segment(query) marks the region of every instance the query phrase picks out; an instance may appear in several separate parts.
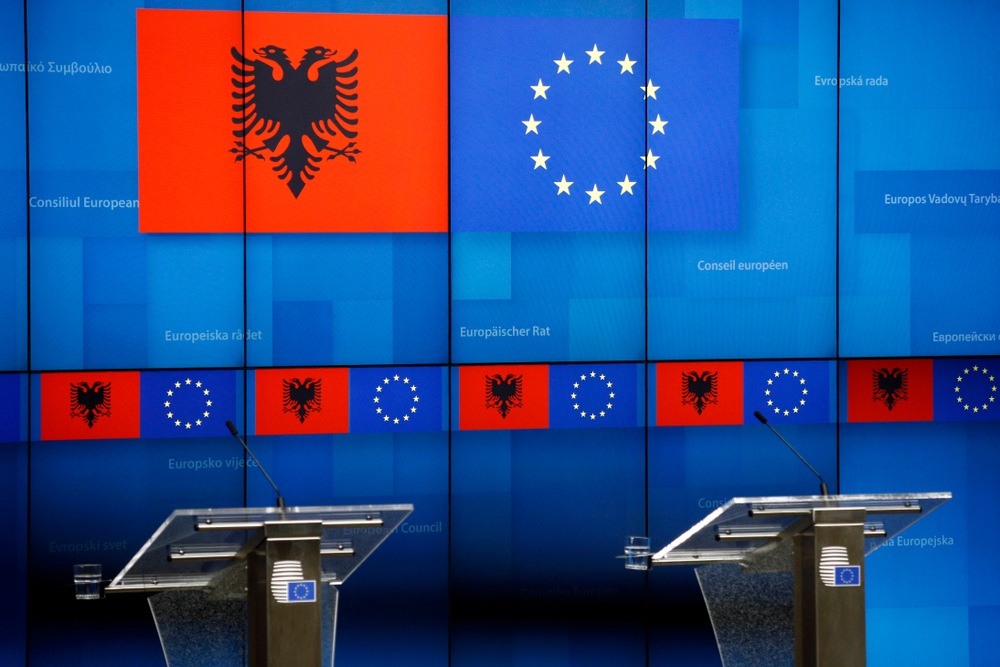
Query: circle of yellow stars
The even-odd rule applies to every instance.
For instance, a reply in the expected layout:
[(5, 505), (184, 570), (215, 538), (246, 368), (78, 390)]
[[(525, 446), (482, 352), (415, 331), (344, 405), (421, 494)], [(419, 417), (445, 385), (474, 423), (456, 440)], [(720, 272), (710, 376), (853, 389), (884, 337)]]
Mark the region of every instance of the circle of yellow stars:
[[(608, 389), (608, 399), (615, 399), (615, 394), (613, 390), (613, 383), (603, 374), (598, 375), (595, 371), (589, 372), (589, 377), (606, 384), (606, 389)], [(580, 382), (586, 382), (588, 378), (588, 374), (580, 374), (580, 381), (574, 381), (573, 386), (574, 391), (570, 395), (570, 399), (574, 401), (573, 410), (580, 410), (580, 406), (577, 400), (577, 391), (580, 387)], [(599, 417), (604, 418), (607, 412), (612, 409), (613, 403), (609, 401), (606, 405), (606, 409), (595, 412), (589, 413), (589, 420), (595, 420)], [(588, 419), (588, 413), (585, 409), (580, 412), (581, 418)]]
[[(203, 383), (199, 381), (192, 382), (190, 378), (183, 381), (174, 382), (173, 388), (167, 390), (167, 399), (164, 403), (164, 407), (168, 408), (166, 415), (168, 419), (173, 420), (176, 427), (182, 426), (186, 429), (191, 429), (193, 424), (196, 427), (203, 425), (203, 420), (207, 420), (211, 413), (206, 409), (202, 412), (202, 416), (193, 422), (177, 419), (171, 407), (171, 400), (174, 396), (176, 391), (184, 387), (193, 385), (195, 389), (201, 389), (203, 397), (209, 397), (210, 393), (209, 389), (203, 387)], [(205, 403), (206, 408), (212, 406), (212, 399), (206, 398)]]
[[(971, 405), (960, 395), (957, 398), (957, 402), (962, 404), (963, 410), (967, 411), (971, 410), (974, 413), (987, 410), (990, 403), (995, 402), (995, 396), (990, 395), (989, 400), (981, 405)], [(984, 367), (981, 370), (976, 364), (972, 368), (973, 375), (981, 371), (981, 376), (986, 376), (991, 384), (990, 393), (995, 393), (997, 389), (994, 383), (995, 377), (988, 374), (988, 369)], [(964, 378), (970, 376), (970, 369), (965, 368), (961, 374), (957, 377), (957, 383), (962, 383)], [(956, 383), (954, 391), (960, 394), (961, 385)]]
[[(798, 405), (793, 405), (791, 410), (782, 408), (774, 404), (774, 400), (769, 398), (767, 401), (768, 408), (773, 408), (774, 414), (781, 414), (785, 417), (799, 412), (801, 407), (805, 406), (808, 392), (808, 388), (802, 386)], [(783, 375), (789, 375), (798, 380), (799, 385), (805, 385), (806, 381), (805, 377), (800, 377), (799, 370), (790, 370), (785, 368), (774, 372), (774, 377), (767, 380), (768, 388), (765, 389), (765, 396), (771, 396), (771, 391), (770, 386), (773, 385), (775, 378), (779, 378)]]
[[(392, 382), (400, 382), (400, 375), (394, 375), (391, 380), (387, 377), (383, 379), (382, 385), (376, 385), (375, 390), (376, 394), (373, 399), (376, 414), (382, 416), (383, 421), (396, 425), (410, 420), (411, 415), (417, 413), (417, 405), (410, 406), (409, 413), (403, 413), (402, 418), (398, 416), (394, 417), (386, 412), (380, 404), (380, 395), (383, 390), (383, 386), (388, 385)], [(414, 383), (411, 384), (408, 376), (402, 379), (403, 384), (409, 386), (411, 392), (414, 392), (412, 401), (414, 404), (419, 403), (419, 396), (415, 393), (418, 386)]]
[[(521, 121), (525, 128), (525, 135), (532, 133), (539, 137), (539, 126), (544, 122), (530, 113), (529, 119)], [(576, 61), (568, 59), (563, 52), (560, 59), (552, 61), (557, 67), (556, 77), (561, 73), (571, 74), (570, 66)], [(588, 65), (603, 65), (601, 58), (607, 52), (599, 50), (596, 42), (591, 50), (583, 52), (589, 57)], [(633, 67), (639, 61), (631, 59), (626, 52), (624, 59), (616, 61), (621, 68), (620, 74), (635, 74)], [(562, 194), (571, 195), (570, 188), (575, 183), (567, 180), (563, 173), (561, 179), (552, 183), (557, 187), (556, 197)], [(545, 156), (541, 147), (536, 155), (528, 155), (534, 162), (533, 170), (540, 168), (547, 170), (547, 162), (552, 156)], [(634, 196), (633, 188), (638, 182), (630, 179), (629, 175), (625, 174), (624, 180), (616, 183), (620, 188), (620, 195), (628, 194)], [(540, 77), (538, 83), (528, 87), (535, 92), (533, 99), (541, 98), (547, 100), (547, 91), (553, 86), (544, 84)], [(602, 205), (601, 197), (607, 192), (598, 189), (596, 182), (590, 191), (584, 191), (589, 197), (588, 205), (595, 203)], [(644, 99), (656, 99), (656, 92), (661, 87), (654, 85), (651, 78), (646, 85), (639, 86), (644, 95)], [(638, 156), (643, 162), (644, 171), (648, 167), (656, 168), (656, 162), (660, 156), (655, 156), (650, 148), (647, 155)], [(649, 121), (653, 134), (658, 133), (665, 134), (663, 127), (668, 124), (658, 113), (655, 121)]]

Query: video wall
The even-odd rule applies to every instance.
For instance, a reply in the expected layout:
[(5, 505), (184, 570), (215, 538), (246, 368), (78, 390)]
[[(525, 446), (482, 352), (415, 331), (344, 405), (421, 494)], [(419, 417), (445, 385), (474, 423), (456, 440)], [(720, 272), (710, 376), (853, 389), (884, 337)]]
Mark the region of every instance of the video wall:
[(992, 262), (1000, 253), (1000, 6), (993, 2), (817, 0), (662, 0), (607, 2), (460, 0), (169, 0), (92, 3), (0, 0), (0, 497), (7, 593), (0, 597), (0, 665), (163, 665), (162, 651), (143, 595), (74, 601), (72, 564), (97, 562), (110, 579), (175, 508), (267, 506), (274, 492), (224, 424), (232, 419), (292, 505), (413, 503), (414, 513), (341, 588), (337, 665), (534, 666), (721, 664), (696, 577), (689, 566), (628, 573), (618, 559), (625, 535), (649, 535), (662, 546), (732, 497), (814, 494), (818, 480), (752, 414), (759, 409), (840, 494), (951, 491), (954, 499), (866, 560), (869, 665), (992, 665), (1000, 632), (1000, 576), (996, 569), (1000, 415), (995, 378), (1000, 372), (1000, 304)]

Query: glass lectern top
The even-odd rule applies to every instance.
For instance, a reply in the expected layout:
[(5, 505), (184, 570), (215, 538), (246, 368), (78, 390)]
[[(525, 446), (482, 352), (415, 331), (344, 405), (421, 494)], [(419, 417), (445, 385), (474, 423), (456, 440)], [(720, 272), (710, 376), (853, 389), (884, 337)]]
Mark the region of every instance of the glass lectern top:
[(759, 548), (773, 543), (782, 532), (809, 517), (814, 508), (864, 508), (868, 511), (865, 523), (865, 551), (867, 555), (951, 498), (951, 493), (933, 493), (742, 498), (733, 498), (651, 557), (654, 564), (740, 562)]
[(334, 584), (342, 583), (405, 519), (413, 510), (413, 505), (406, 504), (328, 507), (246, 508), (177, 510), (172, 513), (111, 583), (107, 590), (163, 590), (218, 585), (226, 570), (241, 561), (240, 550), (250, 537), (267, 522), (322, 522), (321, 552), (323, 581)]

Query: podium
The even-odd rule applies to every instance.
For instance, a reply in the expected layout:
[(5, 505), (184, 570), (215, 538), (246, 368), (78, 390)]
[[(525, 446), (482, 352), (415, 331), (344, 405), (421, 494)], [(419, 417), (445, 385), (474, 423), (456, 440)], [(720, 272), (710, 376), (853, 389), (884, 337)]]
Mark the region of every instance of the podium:
[(250, 508), (175, 510), (108, 586), (105, 593), (146, 592), (168, 667), (329, 667), (333, 665), (339, 587), (413, 510), (412, 504), (333, 507)]
[(864, 558), (952, 497), (950, 493), (733, 498), (655, 554), (626, 549), (626, 568), (643, 569), (666, 565), (694, 565), (725, 667), (863, 667), (866, 663)]

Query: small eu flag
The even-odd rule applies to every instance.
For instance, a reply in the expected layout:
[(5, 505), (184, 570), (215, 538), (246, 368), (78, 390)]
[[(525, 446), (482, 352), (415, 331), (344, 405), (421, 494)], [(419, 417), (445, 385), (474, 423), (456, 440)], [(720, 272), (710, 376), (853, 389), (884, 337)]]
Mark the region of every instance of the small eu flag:
[(860, 566), (839, 566), (834, 569), (834, 586), (860, 586)]
[(350, 433), (386, 433), (440, 431), (442, 427), (442, 371), (441, 367), (354, 368), (350, 369)]
[(307, 581), (293, 581), (287, 583), (287, 602), (291, 603), (300, 602), (312, 602), (316, 601), (316, 580), (309, 580)]
[(552, 365), (549, 370), (550, 428), (586, 428), (637, 427), (637, 372), (635, 364), (591, 364), (587, 365)]
[(933, 416), (935, 421), (986, 421), (1000, 419), (1000, 404), (996, 404), (997, 393), (996, 368), (991, 362), (996, 359), (981, 359), (960, 358), (956, 359), (934, 359), (933, 364)]
[(748, 362), (744, 363), (744, 423), (751, 424), (756, 423), (755, 411), (759, 411), (776, 423), (830, 423), (830, 361), (790, 361)]
[(141, 435), (145, 438), (208, 437), (231, 437), (225, 422), (236, 415), (236, 392), (238, 371), (217, 371), (193, 370), (189, 371), (158, 371), (141, 373)]

